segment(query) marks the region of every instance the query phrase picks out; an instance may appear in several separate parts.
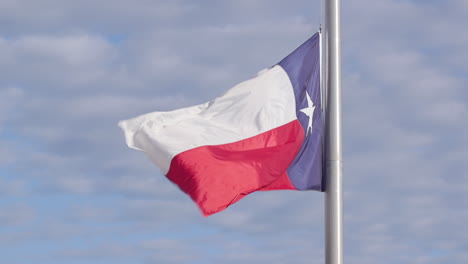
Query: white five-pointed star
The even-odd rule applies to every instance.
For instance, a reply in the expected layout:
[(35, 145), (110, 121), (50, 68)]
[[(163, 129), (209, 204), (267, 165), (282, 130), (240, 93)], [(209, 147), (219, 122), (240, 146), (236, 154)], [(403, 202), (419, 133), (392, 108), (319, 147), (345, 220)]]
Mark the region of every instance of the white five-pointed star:
[(315, 107), (307, 91), (306, 92), (307, 102), (308, 106), (307, 107), (300, 110), (302, 113), (306, 114), (309, 118), (308, 123), (307, 134), (311, 131), (312, 127), (313, 115), (315, 108)]

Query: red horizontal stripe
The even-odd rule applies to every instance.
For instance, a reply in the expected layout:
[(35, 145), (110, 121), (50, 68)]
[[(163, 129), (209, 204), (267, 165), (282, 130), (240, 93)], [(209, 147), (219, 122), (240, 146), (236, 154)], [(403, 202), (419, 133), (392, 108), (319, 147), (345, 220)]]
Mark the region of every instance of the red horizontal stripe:
[(288, 178), (286, 170), (299, 150), (304, 138), (304, 132), (299, 122), (295, 120), (287, 124), (247, 139), (232, 143), (220, 145), (199, 147), (180, 153), (172, 159), (170, 168), (167, 177), (176, 184), (197, 204), (205, 216), (221, 211), (250, 193), (259, 190), (295, 189)]

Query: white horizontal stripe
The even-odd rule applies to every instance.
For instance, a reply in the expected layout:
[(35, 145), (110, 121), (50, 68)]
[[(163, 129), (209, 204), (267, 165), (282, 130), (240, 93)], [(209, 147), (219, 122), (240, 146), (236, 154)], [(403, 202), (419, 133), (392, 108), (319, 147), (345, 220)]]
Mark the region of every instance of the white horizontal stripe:
[(167, 175), (172, 158), (181, 152), (204, 145), (217, 145), (231, 143), (251, 137), (286, 124), (296, 119), (296, 110), (294, 92), (287, 73), (278, 65), (270, 69), (262, 71), (254, 78), (241, 83), (230, 89), (222, 96), (204, 104), (199, 105), (168, 112), (153, 112), (128, 120), (122, 121), (118, 124), (124, 131), (127, 144), (130, 148), (141, 150), (147, 153), (151, 160)]

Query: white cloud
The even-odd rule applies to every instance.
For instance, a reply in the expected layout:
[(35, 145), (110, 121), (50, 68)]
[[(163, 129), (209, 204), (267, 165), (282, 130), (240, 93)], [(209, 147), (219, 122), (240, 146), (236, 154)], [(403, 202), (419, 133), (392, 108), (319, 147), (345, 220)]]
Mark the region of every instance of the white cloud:
[(36, 216), (35, 210), (26, 204), (21, 203), (19, 204), (13, 204), (5, 206), (1, 206), (0, 215), (0, 224), (5, 227), (16, 227), (29, 224), (33, 221)]

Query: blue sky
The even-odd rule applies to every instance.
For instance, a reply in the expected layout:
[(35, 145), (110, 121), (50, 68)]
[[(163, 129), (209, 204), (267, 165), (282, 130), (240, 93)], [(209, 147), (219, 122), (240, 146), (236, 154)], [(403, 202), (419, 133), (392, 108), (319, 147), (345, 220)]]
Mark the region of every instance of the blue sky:
[[(0, 252), (2, 262), (12, 264), (47, 263), (120, 263), (124, 264), (219, 263), (324, 263), (324, 231), (323, 194), (316, 192), (265, 192), (252, 194), (221, 213), (204, 219), (189, 198), (168, 182), (142, 153), (127, 148), (116, 122), (147, 112), (190, 106), (214, 98), (233, 85), (276, 63), (316, 31), (320, 20), (320, 1), (237, 0), (233, 1), (114, 1), (0, 0)], [(438, 1), (380, 0), (342, 1), (344, 155), (345, 225), (345, 263), (461, 263), (468, 263), (468, 175), (467, 104), (468, 54), (468, 2), (464, 0)]]

